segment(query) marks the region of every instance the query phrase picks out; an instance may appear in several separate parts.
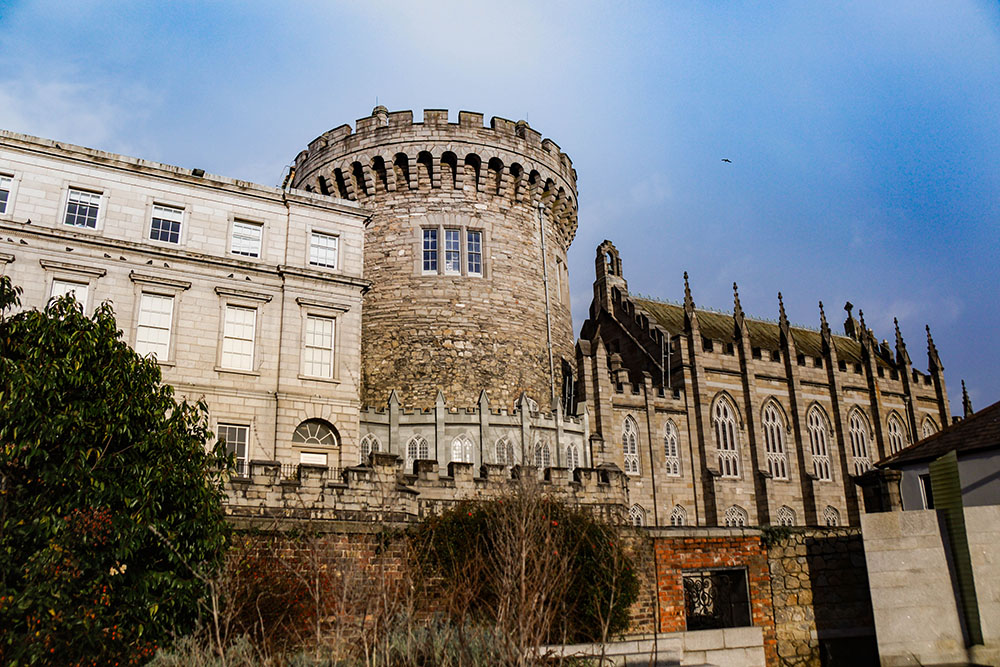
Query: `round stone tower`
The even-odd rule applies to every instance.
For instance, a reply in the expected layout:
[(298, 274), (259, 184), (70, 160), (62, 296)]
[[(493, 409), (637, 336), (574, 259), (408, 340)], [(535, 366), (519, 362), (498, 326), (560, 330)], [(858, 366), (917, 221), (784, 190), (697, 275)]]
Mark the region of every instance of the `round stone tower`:
[(568, 156), (526, 124), (494, 117), (485, 128), (482, 114), (460, 111), (457, 125), (449, 123), (446, 110), (425, 110), (422, 123), (414, 123), (412, 111), (391, 112), (379, 105), (370, 117), (357, 120), (355, 132), (346, 124), (317, 137), (296, 159), (293, 186), (356, 201), (372, 212), (365, 239), (365, 277), (373, 283), (362, 304), (362, 403), (380, 407), (394, 388), (403, 406), (432, 407), (440, 390), (450, 406), (473, 406), (485, 389), (494, 405), (510, 407), (524, 392), (547, 411), (553, 392), (558, 399), (563, 391), (563, 361), (573, 364), (573, 340), (566, 257), (577, 227), (576, 173)]

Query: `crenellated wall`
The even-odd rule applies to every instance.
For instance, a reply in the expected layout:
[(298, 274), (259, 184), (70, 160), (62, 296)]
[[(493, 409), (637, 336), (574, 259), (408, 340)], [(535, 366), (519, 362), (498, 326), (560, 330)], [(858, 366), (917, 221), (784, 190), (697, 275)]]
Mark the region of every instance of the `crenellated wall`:
[[(497, 403), (510, 408), (524, 392), (548, 411), (553, 388), (558, 396), (563, 383), (562, 360), (571, 361), (573, 340), (566, 255), (577, 228), (576, 175), (569, 157), (553, 142), (522, 123), (494, 117), (486, 128), (481, 114), (460, 111), (457, 123), (449, 123), (446, 110), (426, 110), (421, 123), (415, 123), (411, 111), (391, 112), (378, 106), (370, 117), (358, 120), (354, 131), (345, 124), (315, 139), (296, 159), (293, 186), (356, 201), (371, 213), (365, 237), (365, 275), (373, 287), (365, 296), (362, 329), (362, 403), (380, 405), (394, 389), (403, 403), (419, 408), (433, 408), (439, 390), (460, 406), (474, 406), (482, 390), (488, 390)], [(425, 263), (423, 230), (437, 230), (437, 263), (431, 268)], [(446, 258), (445, 233), (455, 233), (455, 263)], [(470, 238), (481, 240), (481, 265), (474, 267)]]

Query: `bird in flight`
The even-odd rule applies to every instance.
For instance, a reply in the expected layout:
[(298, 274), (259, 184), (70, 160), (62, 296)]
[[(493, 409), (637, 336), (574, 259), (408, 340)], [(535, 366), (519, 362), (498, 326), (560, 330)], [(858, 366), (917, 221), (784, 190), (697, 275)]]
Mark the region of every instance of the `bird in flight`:
[(732, 161), (730, 159), (726, 158), (722, 158), (722, 160), (720, 161), (727, 163), (732, 163)]

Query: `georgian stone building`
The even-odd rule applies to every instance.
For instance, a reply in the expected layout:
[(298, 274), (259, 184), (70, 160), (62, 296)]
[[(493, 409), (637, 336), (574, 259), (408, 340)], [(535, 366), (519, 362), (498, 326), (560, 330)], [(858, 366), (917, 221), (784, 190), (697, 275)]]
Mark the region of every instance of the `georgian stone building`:
[(512, 475), (536, 474), (573, 501), (605, 506), (648, 526), (857, 525), (863, 502), (853, 480), (873, 463), (951, 422), (941, 363), (928, 333), (930, 374), (914, 370), (899, 331), (893, 351), (848, 312), (844, 336), (833, 333), (822, 312), (819, 330), (791, 327), (779, 303), (778, 323), (746, 317), (736, 295), (732, 315), (696, 308), (686, 279), (682, 305), (630, 296), (619, 256), (610, 241), (598, 247), (593, 304), (574, 346), (566, 259), (577, 227), (576, 173), (567, 154), (524, 123), (463, 112), (450, 124), (446, 111), (427, 110), (419, 123), (411, 113), (376, 107), (371, 116), (326, 132), (299, 154), (283, 189), (273, 188), (0, 131), (0, 270), (25, 288), (24, 306), (40, 306), (53, 296), (72, 291), (87, 311), (110, 299), (126, 340), (143, 354), (153, 354), (179, 395), (208, 402), (212, 429), (235, 450), (242, 475), (231, 484), (230, 510), (247, 515), (292, 508), (303, 516), (343, 518), (378, 508), (385, 516), (417, 516), (460, 498), (495, 494)]

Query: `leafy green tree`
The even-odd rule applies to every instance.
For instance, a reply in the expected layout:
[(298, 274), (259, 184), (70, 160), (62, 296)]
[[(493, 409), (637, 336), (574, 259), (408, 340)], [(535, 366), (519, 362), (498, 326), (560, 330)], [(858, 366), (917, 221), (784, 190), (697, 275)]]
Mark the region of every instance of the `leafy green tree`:
[(163, 641), (193, 628), (206, 593), (206, 576), (221, 564), (228, 535), (221, 507), (222, 483), (232, 464), (221, 444), (206, 450), (209, 439), (205, 405), (175, 401), (171, 387), (162, 385), (158, 364), (135, 353), (122, 339), (109, 304), (103, 304), (88, 318), (69, 295), (53, 301), (43, 310), (18, 310), (20, 289), (0, 277), (0, 629), (0, 664), (138, 664), (146, 661)]

